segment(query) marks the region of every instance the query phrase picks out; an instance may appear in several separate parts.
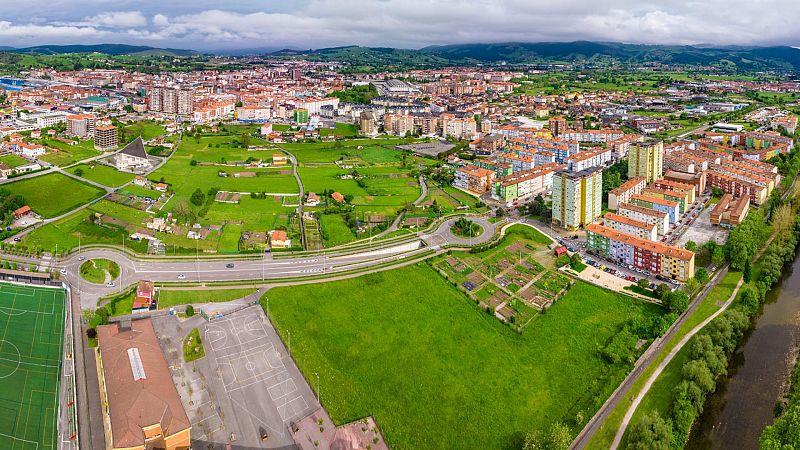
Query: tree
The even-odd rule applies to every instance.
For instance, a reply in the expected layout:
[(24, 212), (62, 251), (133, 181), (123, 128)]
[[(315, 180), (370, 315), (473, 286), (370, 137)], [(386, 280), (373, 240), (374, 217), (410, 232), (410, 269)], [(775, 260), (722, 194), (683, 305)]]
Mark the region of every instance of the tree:
[(716, 246), (711, 253), (711, 259), (713, 264), (718, 267), (724, 263), (725, 259), (725, 253), (724, 248), (720, 246)]
[(192, 194), (190, 199), (191, 203), (195, 205), (196, 206), (202, 206), (205, 200), (205, 194), (198, 187)]
[(76, 176), (81, 177), (83, 176), (84, 172), (82, 168), (77, 168), (74, 173)]
[(646, 289), (649, 288), (650, 283), (648, 279), (646, 278), (642, 278), (637, 281), (637, 286), (642, 289)]
[(186, 306), (185, 313), (187, 317), (191, 317), (193, 316), (195, 312), (193, 306), (190, 304)]
[(681, 290), (677, 290), (666, 294), (663, 300), (662, 298), (662, 303), (669, 309), (676, 312), (681, 313), (687, 309), (689, 302), (689, 298), (687, 293)]
[(685, 288), (686, 293), (690, 295), (694, 295), (698, 291), (702, 285), (698, 279), (693, 277), (686, 280), (684, 290)]
[(745, 263), (743, 270), (743, 279), (744, 283), (748, 283), (751, 281), (752, 275), (752, 265), (751, 260), (747, 260)]
[(89, 339), (93, 339), (97, 337), (97, 332), (95, 328), (88, 328), (86, 331), (87, 336)]
[(694, 278), (701, 284), (705, 285), (710, 279), (710, 277), (707, 270), (703, 267), (701, 267), (695, 271), (695, 275)]
[(570, 264), (573, 266), (578, 266), (583, 263), (580, 254), (576, 253), (573, 253), (570, 257)]
[(249, 147), (250, 142), (250, 138), (249, 134), (243, 132), (240, 136), (240, 140), (243, 148), (245, 148)]
[(570, 428), (560, 421), (551, 426), (547, 433), (543, 433), (539, 430), (526, 434), (523, 446), (523, 450), (568, 450), (572, 440)]
[(659, 283), (654, 291), (654, 292), (657, 298), (661, 299), (663, 300), (666, 295), (671, 292), (670, 288), (669, 287), (666, 283)]
[(197, 166), (198, 163), (197, 160), (193, 159), (190, 162), (190, 166)]
[(627, 449), (632, 450), (669, 450), (672, 436), (672, 426), (660, 416), (658, 412), (653, 411), (631, 427)]

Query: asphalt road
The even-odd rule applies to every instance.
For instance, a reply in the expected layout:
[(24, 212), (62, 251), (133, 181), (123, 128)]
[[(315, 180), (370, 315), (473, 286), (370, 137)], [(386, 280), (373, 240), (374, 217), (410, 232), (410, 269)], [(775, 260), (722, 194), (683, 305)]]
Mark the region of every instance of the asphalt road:
[[(139, 280), (147, 280), (165, 282), (201, 282), (247, 280), (256, 281), (328, 274), (332, 276), (340, 272), (366, 268), (381, 264), (399, 262), (418, 255), (430, 248), (437, 250), (444, 245), (476, 245), (488, 241), (494, 235), (495, 225), (484, 218), (473, 217), (470, 219), (481, 225), (484, 231), (480, 236), (471, 239), (455, 236), (450, 231), (450, 226), (455, 222), (455, 218), (446, 221), (433, 231), (400, 243), (387, 244), (378, 242), (373, 246), (355, 252), (344, 249), (340, 252), (290, 258), (274, 258), (268, 253), (263, 254), (261, 259), (237, 260), (233, 259), (211, 260), (207, 258), (187, 259), (157, 259), (137, 260), (115, 249), (95, 249), (85, 250), (53, 265), (65, 269), (64, 279), (77, 291), (81, 293), (81, 300), (84, 307), (95, 307), (97, 298), (109, 295)], [(113, 286), (88, 283), (79, 276), (79, 267), (84, 261), (94, 258), (110, 259), (120, 265), (120, 276)]]

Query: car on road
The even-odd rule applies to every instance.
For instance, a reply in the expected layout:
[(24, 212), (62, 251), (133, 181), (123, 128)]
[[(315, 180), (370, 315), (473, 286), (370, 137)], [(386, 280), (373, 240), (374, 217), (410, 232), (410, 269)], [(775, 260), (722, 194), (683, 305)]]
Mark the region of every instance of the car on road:
[(235, 267), (233, 263), (228, 263), (227, 265), (226, 263), (226, 268), (233, 268)]
[(80, 261), (83, 261), (85, 258), (85, 256), (82, 256), (82, 255), (78, 257), (79, 262)]
[(186, 278), (184, 274), (179, 274), (178, 277), (179, 280), (182, 280)]
[(61, 270), (59, 271), (62, 275), (67, 274), (67, 270), (65, 268), (61, 268), (63, 269), (59, 269)]
[(115, 287), (115, 283), (113, 282), (109, 282), (105, 285), (108, 287)]
[(18, 237), (14, 237), (16, 238), (12, 239), (16, 242), (20, 242), (22, 240)]

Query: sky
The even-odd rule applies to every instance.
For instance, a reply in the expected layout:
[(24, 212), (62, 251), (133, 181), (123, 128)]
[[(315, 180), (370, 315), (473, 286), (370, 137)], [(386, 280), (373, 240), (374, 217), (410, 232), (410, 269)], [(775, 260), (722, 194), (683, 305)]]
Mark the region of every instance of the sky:
[(384, 46), (402, 48), (418, 48), (430, 45), (487, 42), (528, 42), (589, 40), (655, 44), (800, 45), (800, 30), (795, 23), (800, 14), (800, 1), (794, 0), (367, 0), (33, 0), (0, 0), (0, 45), (22, 47), (46, 44), (82, 44), (119, 43), (209, 51), (243, 49), (319, 48), (346, 45)]

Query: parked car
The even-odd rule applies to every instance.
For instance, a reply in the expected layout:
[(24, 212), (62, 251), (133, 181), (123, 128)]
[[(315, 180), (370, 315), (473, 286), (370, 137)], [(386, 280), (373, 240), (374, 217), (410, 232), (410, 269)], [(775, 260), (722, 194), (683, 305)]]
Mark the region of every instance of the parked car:
[(234, 265), (234, 263), (228, 263), (227, 265), (226, 263), (226, 268), (232, 268), (236, 267)]

